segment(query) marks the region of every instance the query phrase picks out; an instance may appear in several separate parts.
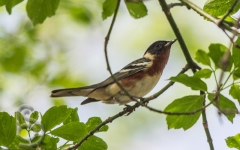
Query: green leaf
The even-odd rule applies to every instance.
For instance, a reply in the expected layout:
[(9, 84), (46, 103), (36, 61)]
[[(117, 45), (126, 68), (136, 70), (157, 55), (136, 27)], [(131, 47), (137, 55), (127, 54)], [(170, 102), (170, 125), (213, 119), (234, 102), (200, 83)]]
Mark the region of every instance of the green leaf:
[(201, 78), (205, 78), (206, 79), (211, 77), (212, 71), (209, 69), (202, 69), (200, 70), (196, 72), (195, 71), (194, 77)]
[(34, 111), (30, 116), (30, 120), (28, 121), (32, 124), (34, 124), (38, 119), (39, 115), (37, 111)]
[(6, 0), (6, 2), (5, 3), (7, 12), (10, 14), (12, 13), (12, 8), (24, 0)]
[(39, 124), (35, 124), (31, 127), (31, 131), (36, 132), (40, 132), (42, 128), (43, 127)]
[(211, 67), (211, 65), (209, 57), (205, 51), (199, 49), (196, 53), (195, 61), (196, 59), (198, 62)]
[(125, 3), (129, 12), (132, 17), (136, 19), (141, 18), (147, 15), (148, 10), (147, 9), (143, 2), (133, 2), (125, 1)]
[(106, 18), (111, 16), (111, 14), (112, 16), (114, 12), (117, 5), (118, 0), (105, 0), (105, 1), (102, 6), (103, 11), (102, 12), (102, 17), (104, 21)]
[(34, 25), (41, 23), (43, 23), (43, 22), (47, 17), (51, 17), (51, 16), (55, 15), (55, 13), (58, 7), (60, 0), (28, 0), (26, 8), (28, 16)]
[(70, 122), (79, 122), (80, 120), (79, 119), (78, 112), (78, 108), (72, 109), (71, 107), (72, 111), (71, 114), (69, 116), (63, 123), (64, 124), (66, 124)]
[[(221, 66), (220, 62), (223, 56), (227, 49), (228, 48), (221, 44), (211, 44), (209, 47), (209, 52), (208, 54), (213, 61), (215, 65), (216, 68), (221, 68)], [(229, 65), (226, 71), (230, 71), (232, 66), (232, 60), (230, 55), (229, 64)]]
[[(235, 117), (235, 113), (239, 111), (238, 110), (233, 102), (224, 96), (220, 94), (219, 96), (219, 100), (218, 104), (221, 111), (227, 118), (230, 122), (233, 122), (233, 118)], [(213, 94), (209, 94), (208, 97), (209, 100), (212, 101), (213, 101), (214, 97), (214, 95)], [(216, 108), (217, 106), (216, 101), (215, 103), (214, 101), (213, 104)]]
[(240, 134), (236, 134), (235, 136), (231, 136), (226, 139), (227, 146), (230, 148), (235, 148), (239, 150), (240, 148)]
[(4, 6), (8, 1), (9, 0), (0, 0), (0, 6)]
[[(186, 96), (175, 100), (170, 104), (166, 107), (164, 111), (169, 112), (174, 112), (178, 113), (185, 112), (192, 112), (202, 108), (203, 103), (204, 99), (204, 95), (192, 95), (190, 96)], [(201, 114), (201, 111), (193, 115), (167, 115), (166, 120), (167, 120), (168, 128), (169, 129), (173, 128), (177, 129), (182, 128), (185, 130), (189, 129), (191, 127), (196, 123), (199, 118)]]
[(8, 146), (9, 149), (16, 150), (23, 150), (19, 147), (20, 141), (19, 139), (16, 135), (15, 138), (12, 143)]
[(192, 88), (194, 90), (198, 90), (207, 91), (207, 87), (206, 83), (205, 83), (200, 79), (199, 78), (192, 76), (194, 77), (190, 77), (185, 74), (181, 74), (175, 77), (171, 77), (170, 80), (172, 81), (181, 83), (187, 86)]
[(0, 112), (0, 136), (1, 134), (0, 139), (0, 145), (6, 146), (7, 147), (12, 143), (15, 138), (16, 134), (16, 119), (8, 114), (9, 113), (4, 112)]
[(77, 149), (80, 150), (107, 150), (108, 147), (105, 141), (104, 141), (100, 138), (95, 136), (91, 136), (90, 138), (81, 145), (82, 146)]
[(234, 80), (236, 80), (240, 79), (240, 66), (239, 68), (233, 71), (233, 75), (232, 76)]
[[(24, 65), (26, 60), (25, 60), (27, 55), (29, 55), (27, 47), (26, 47), (22, 45), (15, 44), (8, 47), (8, 48), (3, 50), (4, 53), (1, 55), (0, 60), (0, 64), (3, 68), (5, 70), (12, 73), (19, 73), (22, 69)], [(13, 41), (8, 41), (11, 42)], [(10, 62), (12, 63), (9, 63)]]
[(233, 85), (232, 85), (229, 91), (229, 93), (233, 98), (238, 100), (238, 101), (240, 105), (240, 86), (235, 84)]
[[(236, 0), (213, 0), (209, 2), (204, 5), (203, 10), (215, 17), (221, 16), (228, 12), (229, 8), (232, 6), (235, 1)], [(239, 10), (240, 6), (239, 3), (238, 3), (233, 10), (230, 15), (235, 13)]]
[(46, 112), (43, 116), (41, 121), (43, 126), (44, 126), (44, 131), (46, 132), (50, 130), (67, 119), (71, 113), (72, 110), (66, 107), (68, 106), (64, 105), (63, 106), (59, 106), (59, 107), (56, 106), (52, 107), (46, 111)]
[[(233, 54), (232, 55), (233, 61), (235, 68), (240, 68), (240, 58), (239, 60), (240, 56), (240, 48), (238, 48), (235, 46), (233, 46), (232, 51)], [(240, 38), (238, 38), (236, 42), (236, 44), (240, 45)]]
[(43, 140), (40, 145), (41, 148), (45, 150), (56, 150), (57, 148), (57, 143), (59, 142), (59, 138), (54, 138), (46, 134), (45, 133)]
[(84, 123), (78, 122), (71, 122), (67, 124), (59, 127), (54, 130), (50, 132), (51, 134), (62, 138), (70, 141), (77, 141), (84, 137), (87, 133), (88, 133), (86, 129), (86, 125)]
[[(93, 118), (89, 118), (86, 124), (87, 130), (89, 132), (95, 128), (97, 126), (102, 123), (102, 120), (98, 117), (91, 117)], [(102, 127), (102, 129), (101, 127), (99, 131), (101, 132), (102, 131), (107, 131), (108, 130), (108, 126), (106, 125)]]
[(23, 129), (27, 129), (28, 127), (28, 125), (27, 125), (25, 120), (23, 116), (20, 112), (15, 112), (15, 117), (18, 122), (18, 125)]

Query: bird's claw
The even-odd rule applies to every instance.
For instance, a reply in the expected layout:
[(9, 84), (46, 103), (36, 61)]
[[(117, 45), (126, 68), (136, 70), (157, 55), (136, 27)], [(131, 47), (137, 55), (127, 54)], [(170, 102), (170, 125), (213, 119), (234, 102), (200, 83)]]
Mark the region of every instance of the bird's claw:
[(134, 110), (135, 112), (135, 108), (134, 108), (130, 105), (126, 105), (128, 104), (124, 105), (127, 107), (123, 108), (123, 110), (129, 112), (125, 115), (127, 116), (130, 115)]

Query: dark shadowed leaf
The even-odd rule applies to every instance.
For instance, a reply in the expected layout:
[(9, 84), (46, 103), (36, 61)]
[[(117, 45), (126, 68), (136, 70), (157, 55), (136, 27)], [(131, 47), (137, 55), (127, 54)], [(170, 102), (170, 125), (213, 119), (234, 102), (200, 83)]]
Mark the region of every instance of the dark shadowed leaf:
[(231, 136), (226, 139), (225, 138), (228, 147), (231, 148), (235, 148), (239, 150), (240, 148), (240, 134), (236, 134), (235, 136)]
[(87, 133), (88, 133), (86, 129), (86, 125), (84, 123), (78, 122), (71, 122), (67, 124), (59, 127), (54, 130), (50, 132), (51, 134), (62, 138), (70, 141), (77, 141), (84, 137)]
[[(183, 112), (192, 112), (202, 108), (203, 103), (204, 99), (204, 95), (193, 95), (191, 96), (186, 96), (175, 100), (170, 104), (166, 107), (164, 111), (169, 112), (174, 112), (178, 113)], [(166, 119), (167, 121), (168, 127), (169, 129), (173, 128), (177, 129), (182, 128), (185, 130), (189, 129), (191, 127), (196, 123), (199, 118), (201, 114), (201, 111), (192, 115), (167, 115)]]
[(147, 15), (148, 10), (147, 9), (143, 2), (133, 2), (125, 1), (127, 8), (131, 16), (136, 19), (141, 18)]
[(104, 141), (100, 138), (95, 136), (91, 136), (88, 140), (84, 142), (82, 146), (77, 149), (80, 150), (107, 150), (108, 147), (105, 141)]
[[(219, 96), (219, 100), (218, 104), (221, 111), (228, 119), (229, 121), (233, 122), (233, 118), (235, 117), (235, 113), (238, 112), (238, 111), (234, 103), (230, 100), (224, 96), (220, 94)], [(212, 101), (213, 101), (214, 97), (214, 95), (213, 94), (209, 94), (208, 97), (209, 100)], [(213, 102), (214, 107), (215, 106), (218, 107), (216, 102)]]
[(200, 70), (196, 72), (195, 71), (194, 77), (201, 78), (205, 78), (206, 79), (211, 77), (212, 71), (209, 69), (202, 69)]
[(175, 77), (171, 77), (170, 80), (172, 81), (181, 83), (187, 86), (192, 88), (194, 90), (198, 90), (207, 91), (207, 87), (206, 83), (202, 81), (202, 80), (198, 78), (193, 76), (194, 77), (190, 77), (185, 74), (181, 74)]
[(72, 109), (66, 107), (68, 106), (64, 105), (63, 106), (59, 106), (59, 107), (56, 106), (52, 107), (46, 111), (46, 112), (43, 116), (41, 121), (43, 126), (44, 126), (44, 130), (45, 132), (51, 130), (52, 128), (66, 120), (68, 118), (72, 111)]

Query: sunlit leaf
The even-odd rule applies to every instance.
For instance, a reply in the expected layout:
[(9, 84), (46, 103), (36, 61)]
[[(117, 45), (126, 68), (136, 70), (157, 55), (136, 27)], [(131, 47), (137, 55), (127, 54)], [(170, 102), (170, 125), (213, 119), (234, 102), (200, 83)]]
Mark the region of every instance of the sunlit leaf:
[[(166, 107), (164, 111), (169, 112), (181, 113), (182, 112), (192, 112), (202, 108), (203, 103), (204, 99), (204, 95), (193, 95), (189, 96), (186, 96), (175, 100), (170, 104)], [(173, 128), (177, 129), (182, 128), (185, 130), (189, 129), (191, 127), (196, 123), (199, 118), (201, 114), (201, 110), (200, 112), (190, 115), (167, 115), (166, 119), (167, 121), (168, 127), (169, 129)]]
[(196, 53), (196, 57), (195, 58), (198, 62), (208, 66), (212, 66), (211, 65), (209, 57), (206, 52), (202, 50), (198, 50)]
[(86, 129), (86, 125), (84, 123), (78, 122), (71, 122), (69, 123), (59, 127), (54, 130), (50, 132), (51, 134), (62, 138), (70, 141), (77, 141), (84, 137), (87, 133), (88, 133)]
[(6, 0), (5, 3), (7, 12), (10, 14), (12, 13), (12, 8), (24, 0)]
[(231, 136), (226, 139), (225, 138), (227, 146), (230, 148), (235, 148), (239, 150), (240, 148), (240, 134), (236, 134), (235, 136)]
[(239, 68), (233, 71), (233, 79), (235, 80), (240, 79), (240, 66)]
[[(233, 56), (232, 54), (233, 61), (235, 68), (240, 68), (240, 58), (239, 60), (240, 56), (240, 48), (235, 46), (233, 46), (232, 50)], [(240, 38), (238, 38), (236, 42), (236, 44), (240, 45)]]
[(42, 149), (49, 150), (56, 150), (57, 148), (57, 143), (59, 142), (59, 138), (55, 138), (50, 136), (46, 134), (45, 134), (40, 146)]
[(46, 111), (42, 118), (42, 122), (41, 120), (43, 127), (44, 125), (44, 130), (45, 132), (50, 130), (57, 125), (58, 125), (64, 121), (68, 118), (72, 111), (72, 109), (66, 107), (68, 106), (64, 105), (63, 106), (59, 106), (59, 107), (56, 106), (52, 107)]
[[(212, 15), (213, 16), (217, 17), (223, 15), (228, 12), (229, 8), (232, 6), (235, 1), (236, 0), (211, 0), (211, 1), (205, 4), (203, 8), (203, 10)], [(240, 6), (239, 3), (238, 3), (230, 14), (234, 14), (235, 13), (239, 10)]]
[(110, 15), (114, 15), (113, 14), (117, 4), (118, 0), (105, 0), (105, 1), (102, 6), (103, 11), (102, 12), (102, 17), (104, 21), (106, 18), (112, 16)]
[[(210, 56), (214, 63), (216, 68), (222, 68), (221, 65), (221, 60), (224, 54), (227, 50), (227, 49), (228, 48), (223, 45), (218, 43), (216, 44), (211, 44), (209, 47), (209, 51), (208, 55)], [(230, 55), (228, 67), (226, 71), (230, 71), (233, 63), (232, 60), (231, 56)]]
[(70, 113), (69, 117), (62, 123), (65, 124), (72, 122), (79, 122), (80, 120), (78, 114), (78, 108), (73, 108), (75, 109), (71, 108), (72, 110), (71, 115)]
[(10, 145), (13, 141), (15, 139), (16, 133), (16, 119), (8, 114), (9, 113), (4, 112), (0, 112), (0, 145), (6, 146), (6, 147)]
[(206, 83), (202, 81), (202, 80), (198, 78), (193, 76), (194, 77), (190, 77), (185, 74), (181, 74), (175, 77), (171, 77), (170, 80), (172, 81), (181, 83), (187, 86), (192, 88), (194, 90), (198, 90), (207, 91), (207, 87)]
[(240, 86), (235, 84), (233, 85), (232, 85), (229, 91), (229, 93), (233, 98), (238, 100), (238, 101), (240, 105)]
[(51, 17), (51, 16), (55, 15), (55, 13), (58, 7), (60, 0), (28, 0), (26, 8), (28, 16), (34, 25), (41, 23), (43, 23), (43, 22), (47, 17)]
[[(98, 117), (91, 117), (93, 118), (89, 118), (86, 124), (88, 132), (92, 130), (97, 126), (102, 123), (102, 120)], [(108, 126), (106, 125), (104, 126), (99, 130), (100, 132), (103, 131), (107, 131), (108, 130)]]
[(125, 1), (127, 8), (131, 16), (136, 19), (141, 18), (147, 15), (148, 10), (147, 9), (143, 2), (133, 2)]
[(202, 69), (194, 73), (194, 77), (201, 78), (205, 78), (206, 79), (211, 77), (212, 71), (213, 70), (207, 69)]
[(81, 147), (80, 146), (78, 150), (107, 150), (108, 147), (105, 141), (104, 141), (100, 138), (95, 136), (91, 136), (88, 140), (84, 142), (82, 146)]

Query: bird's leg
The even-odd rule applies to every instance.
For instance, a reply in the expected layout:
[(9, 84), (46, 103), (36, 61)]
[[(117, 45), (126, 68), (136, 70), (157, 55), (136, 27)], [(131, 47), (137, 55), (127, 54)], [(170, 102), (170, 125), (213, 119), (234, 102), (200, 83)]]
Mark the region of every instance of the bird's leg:
[(149, 102), (150, 101), (144, 101), (144, 98), (139, 98), (141, 103), (142, 103), (143, 106), (147, 106)]

